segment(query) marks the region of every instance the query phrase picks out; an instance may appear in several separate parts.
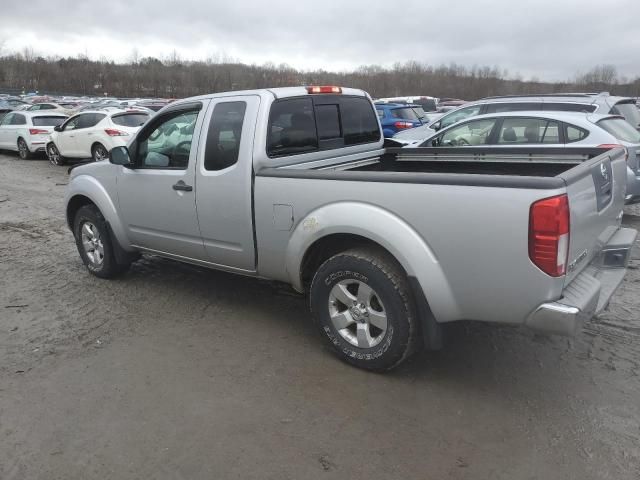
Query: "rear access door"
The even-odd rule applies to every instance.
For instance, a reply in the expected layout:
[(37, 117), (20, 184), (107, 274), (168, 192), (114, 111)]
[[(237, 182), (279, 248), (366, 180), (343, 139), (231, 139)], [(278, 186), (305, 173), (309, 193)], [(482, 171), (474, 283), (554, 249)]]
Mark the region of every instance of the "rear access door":
[(260, 98), (254, 95), (249, 96), (225, 97), (212, 100), (206, 115), (198, 156), (198, 168), (196, 180), (196, 198), (199, 226), (208, 260), (216, 265), (235, 270), (254, 271), (256, 262), (253, 219), (253, 142)]
[(567, 272), (567, 283), (577, 276), (579, 272), (587, 266), (618, 229), (621, 223), (625, 198), (627, 166), (624, 149), (615, 149), (602, 154), (560, 175), (566, 181), (570, 212), (570, 233)]

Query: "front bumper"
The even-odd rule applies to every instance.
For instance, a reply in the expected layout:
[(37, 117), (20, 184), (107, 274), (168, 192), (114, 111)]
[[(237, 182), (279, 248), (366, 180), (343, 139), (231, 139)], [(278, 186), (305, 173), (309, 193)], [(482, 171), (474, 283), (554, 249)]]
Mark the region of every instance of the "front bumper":
[(604, 247), (598, 256), (563, 290), (561, 298), (555, 302), (545, 303), (536, 308), (525, 321), (525, 325), (535, 330), (556, 334), (572, 336), (579, 330), (585, 322), (602, 311), (608, 304), (611, 297), (624, 278), (630, 258), (630, 253), (638, 233), (635, 229), (623, 228), (617, 231)]

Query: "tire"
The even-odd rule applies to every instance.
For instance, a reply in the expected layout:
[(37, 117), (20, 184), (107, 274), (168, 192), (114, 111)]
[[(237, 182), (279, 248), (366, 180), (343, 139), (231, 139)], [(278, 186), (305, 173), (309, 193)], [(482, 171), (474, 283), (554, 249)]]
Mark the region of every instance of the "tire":
[(97, 162), (97, 161), (101, 161), (107, 159), (108, 159), (108, 151), (102, 144), (98, 143), (97, 143), (92, 147), (91, 151), (92, 155), (92, 159)]
[(49, 143), (46, 147), (46, 153), (50, 163), (56, 166), (61, 166), (65, 164), (66, 160), (62, 156), (54, 143)]
[(359, 368), (375, 371), (387, 371), (399, 365), (419, 348), (419, 331), (414, 305), (406, 275), (397, 262), (385, 252), (375, 248), (364, 247), (349, 250), (331, 257), (320, 266), (313, 279), (310, 290), (310, 308), (314, 320), (328, 344), (341, 359)]
[(114, 252), (111, 237), (105, 220), (98, 208), (94, 205), (85, 205), (77, 211), (74, 221), (74, 235), (79, 254), (90, 273), (101, 278), (112, 278), (128, 270), (130, 263), (118, 263)]
[(33, 155), (31, 151), (30, 151), (26, 142), (23, 138), (18, 138), (17, 142), (18, 154), (20, 158), (24, 160), (28, 160), (33, 158)]

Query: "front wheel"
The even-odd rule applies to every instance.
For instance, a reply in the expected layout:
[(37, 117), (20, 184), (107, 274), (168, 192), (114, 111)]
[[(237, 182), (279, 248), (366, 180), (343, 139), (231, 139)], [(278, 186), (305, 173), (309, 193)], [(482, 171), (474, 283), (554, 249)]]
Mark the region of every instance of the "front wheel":
[(65, 164), (65, 159), (61, 155), (58, 149), (54, 143), (49, 143), (46, 148), (46, 152), (50, 163), (56, 166), (61, 166)]
[(26, 142), (23, 138), (19, 138), (17, 142), (18, 153), (20, 158), (24, 160), (27, 160), (32, 158), (33, 156), (31, 151), (30, 151)]
[(340, 358), (360, 368), (376, 371), (390, 370), (406, 360), (418, 347), (418, 330), (415, 310), (406, 275), (396, 261), (383, 251), (373, 248), (357, 248), (335, 255), (323, 263), (314, 276), (310, 290), (310, 304), (313, 317), (325, 339)]
[(108, 152), (106, 148), (102, 144), (98, 143), (92, 147), (92, 157), (95, 162), (104, 160), (108, 158)]
[(79, 209), (74, 219), (74, 234), (78, 251), (89, 272), (98, 277), (105, 278), (112, 278), (129, 269), (130, 263), (118, 263), (115, 255), (106, 222), (98, 208), (93, 205), (86, 205)]

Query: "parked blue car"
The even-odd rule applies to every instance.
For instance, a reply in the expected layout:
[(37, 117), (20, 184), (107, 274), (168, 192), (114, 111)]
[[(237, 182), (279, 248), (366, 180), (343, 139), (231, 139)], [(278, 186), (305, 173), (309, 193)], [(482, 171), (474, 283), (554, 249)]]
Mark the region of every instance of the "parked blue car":
[(389, 138), (398, 132), (404, 130), (420, 126), (423, 124), (421, 117), (424, 113), (419, 105), (415, 105), (388, 103), (376, 103), (375, 107), (382, 126), (384, 137)]

